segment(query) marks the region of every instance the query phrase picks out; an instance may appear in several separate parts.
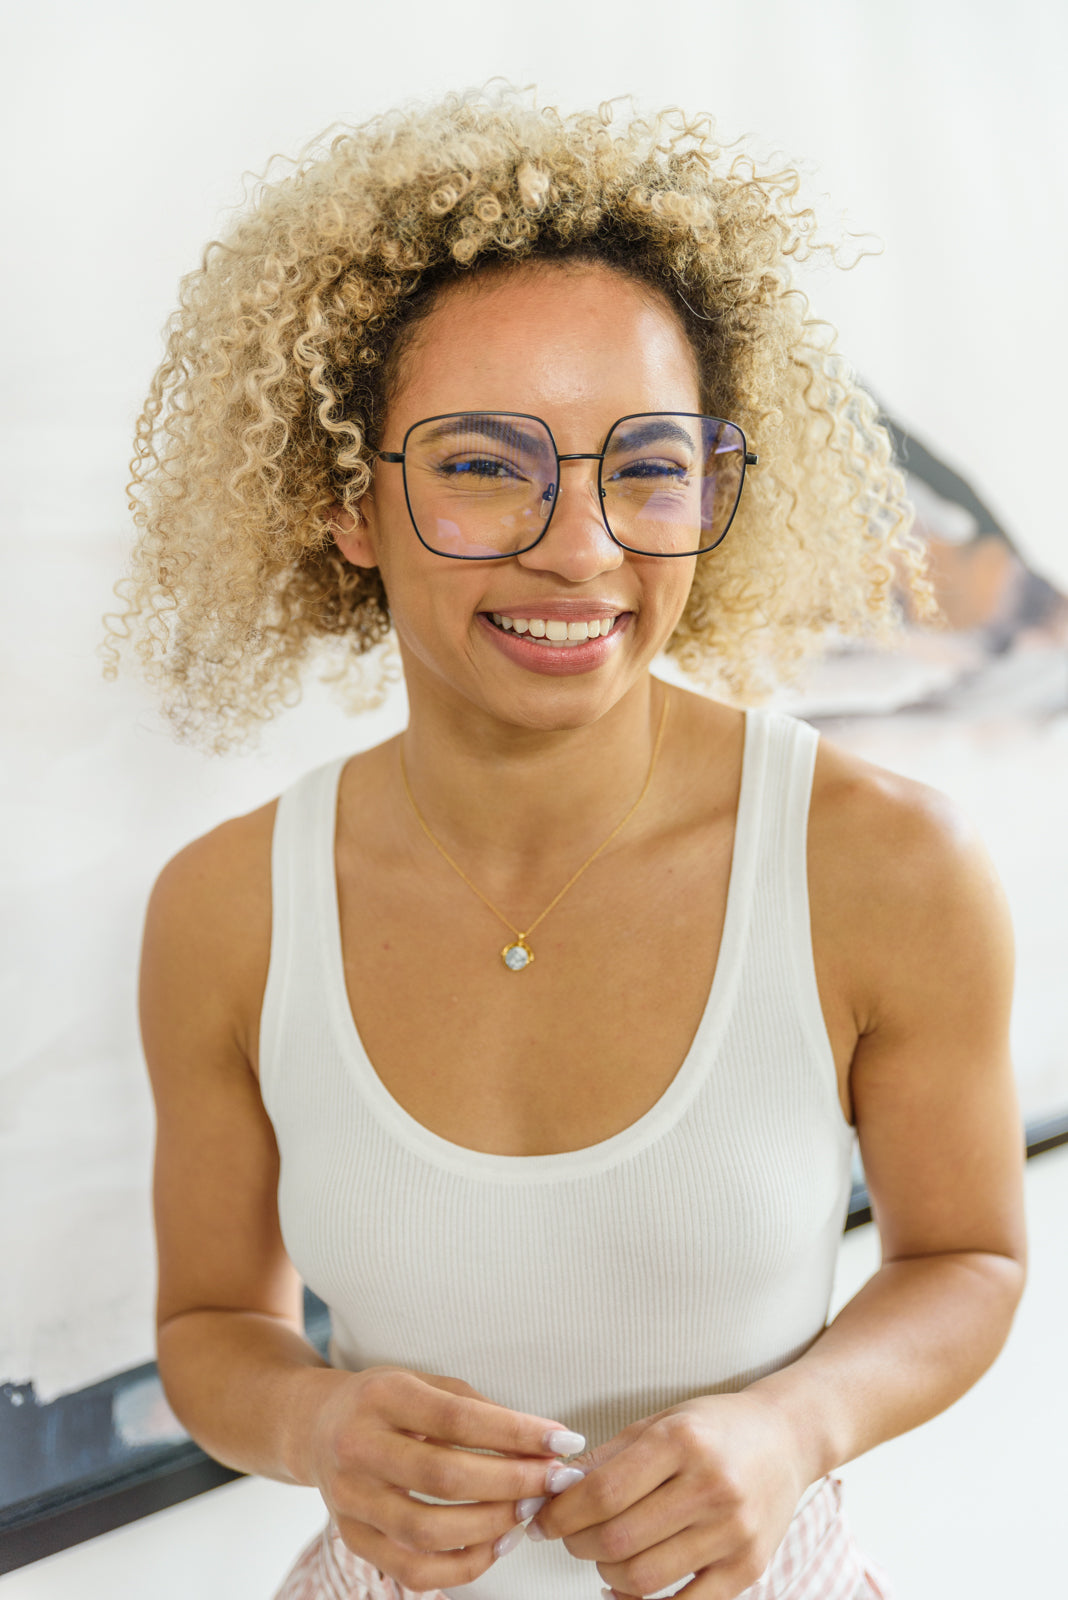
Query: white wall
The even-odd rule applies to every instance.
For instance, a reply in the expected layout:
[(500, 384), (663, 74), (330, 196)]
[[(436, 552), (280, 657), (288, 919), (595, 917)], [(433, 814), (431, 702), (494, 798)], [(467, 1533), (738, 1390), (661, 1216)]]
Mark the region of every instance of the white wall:
[(3, 307), (0, 638), (1, 882), (5, 891), (4, 1046), (0, 1069), (0, 1194), (10, 1295), (0, 1339), (0, 1378), (35, 1378), (42, 1399), (149, 1358), (153, 1283), (147, 1195), (151, 1118), (133, 1015), (137, 949), (145, 896), (164, 858), (222, 817), (262, 802), (307, 766), (385, 737), (404, 717), (399, 697), (376, 719), (347, 723), (320, 692), (266, 737), (262, 755), (218, 764), (170, 744), (136, 681), (104, 686), (93, 651), (126, 540), (123, 487), (130, 429), (160, 349), (159, 331), (184, 273), (242, 192), (239, 175), (299, 146), (334, 120), (357, 121), (398, 102), (503, 75), (570, 109), (632, 91), (648, 107), (671, 103), (714, 112), (726, 134), (753, 130), (757, 147), (802, 162), (827, 224), (880, 235), (885, 252), (847, 274), (819, 272), (812, 285), (848, 352), (887, 404), (977, 484), (1040, 568), (1068, 583), (1062, 500), (1066, 128), (1061, 78), (1068, 28), (1058, 0), (1025, 0), (1010, 11), (990, 0), (809, 0), (663, 6), (553, 0), (516, 8), (485, 0), (453, 6), (183, 0), (181, 5), (67, 2), (12, 10), (5, 26)]
[[(809, 0), (751, 0), (736, 6), (682, 0), (668, 8), (605, 0), (509, 8), (494, 0), (470, 0), (461, 8), (307, 0), (299, 8), (279, 1), (189, 0), (178, 6), (52, 0), (13, 17), (3, 116), (9, 158), (4, 303), (13, 309), (6, 339), (5, 423), (27, 431), (3, 486), (20, 507), (19, 528), (77, 533), (121, 525), (124, 444), (177, 282), (240, 193), (240, 173), (261, 168), (272, 151), (290, 153), (333, 120), (358, 121), (397, 102), (503, 75), (571, 108), (632, 91), (647, 106), (672, 103), (713, 111), (727, 133), (747, 132), (805, 165), (828, 222), (882, 237), (886, 254), (820, 285), (822, 305), (843, 330), (843, 345), (892, 404), (968, 469), (1046, 564), (1068, 577), (1058, 473), (1063, 416), (1058, 379), (1068, 347), (1063, 292), (1068, 199), (1063, 162), (1068, 135), (1061, 79), (1068, 25), (1059, 0), (1027, 0), (1009, 9), (993, 0)], [(997, 422), (1007, 409), (1018, 435)]]

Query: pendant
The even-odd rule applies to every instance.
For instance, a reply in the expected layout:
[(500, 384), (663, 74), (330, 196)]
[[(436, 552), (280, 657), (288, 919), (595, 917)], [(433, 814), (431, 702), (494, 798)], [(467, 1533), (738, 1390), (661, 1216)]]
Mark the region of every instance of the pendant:
[(534, 961), (534, 954), (527, 943), (524, 935), (519, 934), (515, 942), (504, 948), (501, 952), (501, 957), (505, 965), (510, 971), (517, 972), (521, 971)]

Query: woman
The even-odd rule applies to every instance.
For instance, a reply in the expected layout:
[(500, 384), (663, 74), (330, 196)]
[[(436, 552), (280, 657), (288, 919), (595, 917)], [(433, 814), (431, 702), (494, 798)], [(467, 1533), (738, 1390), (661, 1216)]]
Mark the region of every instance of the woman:
[[(333, 638), (350, 660), (395, 629), (410, 705), (402, 736), (309, 774), (277, 800), (196, 840), (164, 867), (150, 900), (143, 949), (141, 1025), (158, 1108), (159, 1366), (173, 1409), (208, 1452), (236, 1468), (319, 1488), (331, 1519), (281, 1588), (286, 1600), (438, 1592), (526, 1600), (686, 1590), (692, 1600), (833, 1600), (889, 1593), (846, 1532), (835, 1468), (938, 1413), (972, 1385), (1002, 1347), (1023, 1285), (1021, 1140), (1006, 1042), (1012, 957), (1004, 902), (984, 852), (943, 798), (828, 746), (800, 721), (740, 708), (830, 628), (861, 634), (892, 621), (894, 580), (931, 608), (884, 430), (790, 285), (786, 267), (810, 231), (791, 176), (724, 164), (707, 128), (668, 114), (650, 124), (537, 112), (508, 96), (459, 99), (352, 131), (270, 188), (190, 278), (141, 425), (134, 500), (143, 532), (125, 618), (180, 730), (220, 748), (290, 698), (311, 640)], [(883, 1265), (828, 1328), (825, 1324), (857, 1137), (882, 1239)], [(332, 1307), (330, 1365), (302, 1337), (303, 1281)], [(649, 671), (662, 648), (726, 697), (670, 689)]]

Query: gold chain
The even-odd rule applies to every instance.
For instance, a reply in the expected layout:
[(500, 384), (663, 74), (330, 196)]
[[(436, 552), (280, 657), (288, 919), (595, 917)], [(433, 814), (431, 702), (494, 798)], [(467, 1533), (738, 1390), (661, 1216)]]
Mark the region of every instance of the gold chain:
[[(402, 780), (408, 800), (423, 832), (446, 861), (476, 895), (515, 936), (517, 944), (505, 947), (500, 955), (510, 970), (521, 970), (535, 958), (526, 941), (528, 937), (625, 826), (644, 799), (652, 780), (666, 723), (670, 695), (665, 687), (664, 701), (649, 769), (639, 796), (620, 821), (525, 931), (520, 930), (494, 906), (470, 879), (429, 828), (416, 803), (408, 781), (402, 745), (398, 744)], [(521, 958), (517, 957), (516, 952), (521, 952)]]

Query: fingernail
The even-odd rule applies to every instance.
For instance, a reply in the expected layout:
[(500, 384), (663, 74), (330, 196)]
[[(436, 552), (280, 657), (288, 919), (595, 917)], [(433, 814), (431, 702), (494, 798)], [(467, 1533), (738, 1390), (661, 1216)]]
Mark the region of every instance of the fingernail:
[(585, 1436), (569, 1430), (555, 1430), (548, 1433), (545, 1441), (548, 1452), (555, 1455), (568, 1456), (582, 1452), (586, 1446)]
[(550, 1469), (546, 1480), (549, 1493), (556, 1494), (581, 1481), (585, 1475), (584, 1470), (578, 1467), (566, 1466), (558, 1466)]
[(611, 1589), (607, 1588), (601, 1588), (601, 1594), (602, 1600), (616, 1600), (615, 1592)]
[(543, 1541), (546, 1537), (543, 1531), (535, 1520), (526, 1525), (527, 1538), (535, 1542)]
[(520, 1524), (505, 1534), (494, 1543), (494, 1558), (498, 1559), (506, 1555), (516, 1548), (526, 1535), (526, 1528)]
[(530, 1498), (517, 1502), (517, 1512), (518, 1520), (522, 1522), (536, 1515), (546, 1503), (546, 1496)]

